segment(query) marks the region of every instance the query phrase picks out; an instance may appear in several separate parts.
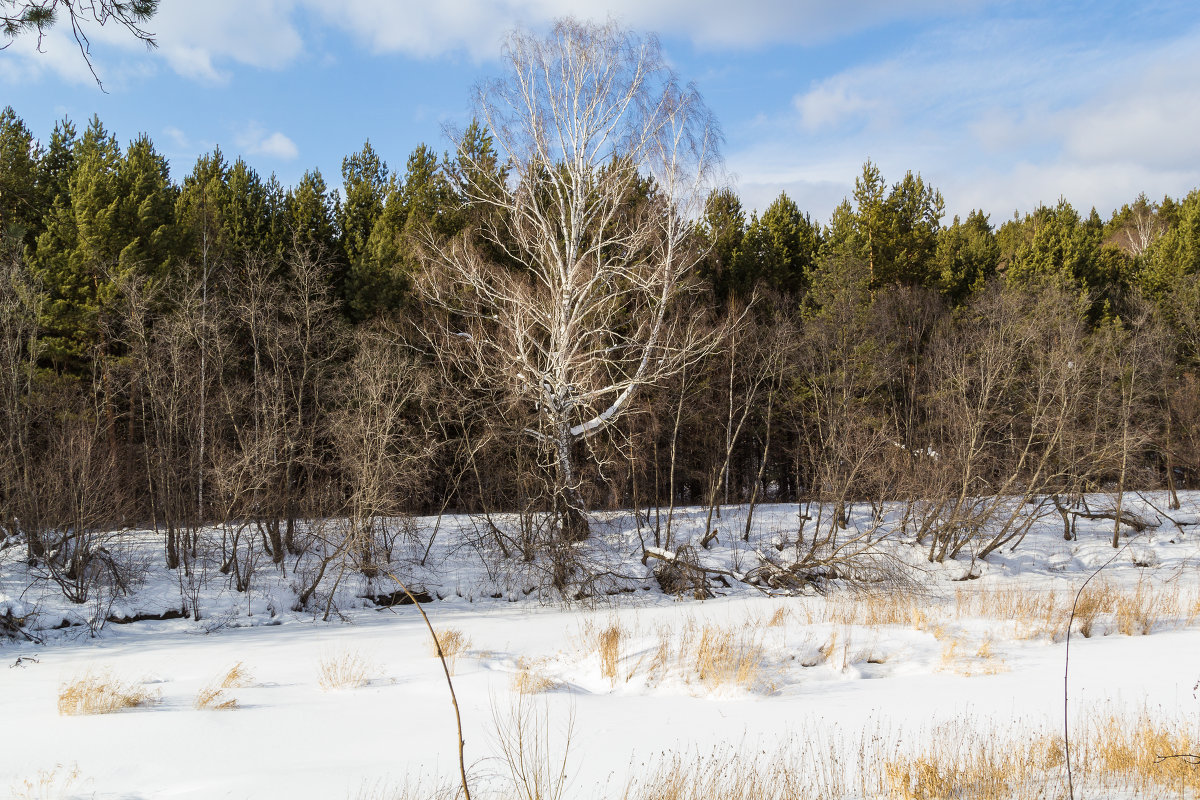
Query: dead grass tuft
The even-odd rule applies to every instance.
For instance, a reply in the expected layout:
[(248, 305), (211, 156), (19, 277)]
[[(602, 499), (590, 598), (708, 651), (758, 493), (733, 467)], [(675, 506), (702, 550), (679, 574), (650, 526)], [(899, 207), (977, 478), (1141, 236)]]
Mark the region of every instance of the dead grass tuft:
[(244, 688), (251, 685), (254, 679), (252, 674), (245, 666), (244, 662), (239, 661), (228, 670), (218, 681), (218, 685), (223, 689)]
[(900, 588), (893, 592), (853, 592), (832, 596), (826, 600), (820, 616), (826, 622), (845, 626), (856, 625), (874, 628), (886, 625), (898, 625), (923, 630), (928, 626), (930, 613), (935, 603), (935, 599), (907, 588)]
[(108, 672), (93, 673), (89, 671), (82, 676), (60, 686), (57, 701), (58, 710), (61, 715), (82, 715), (105, 714), (148, 705), (157, 701), (158, 695), (132, 683), (124, 683)]
[[(697, 680), (707, 688), (714, 689), (729, 685), (753, 688), (758, 685), (765, 659), (765, 653), (760, 639), (753, 629), (705, 625), (699, 632), (698, 639), (693, 639), (685, 644), (683, 651)], [(691, 641), (696, 643), (690, 647)]]
[(618, 677), (618, 672), (621, 655), (621, 643), (625, 634), (619, 620), (614, 619), (610, 624), (598, 632), (596, 639), (596, 647), (600, 660), (600, 668), (602, 676), (608, 678), (615, 687)]
[(1070, 607), (1064, 604), (1064, 598), (1054, 591), (1031, 590), (1027, 587), (1012, 586), (959, 588), (956, 592), (954, 614), (957, 618), (968, 617), (980, 617), (1013, 623), (1013, 636), (1025, 639), (1047, 638), (1056, 641), (1063, 637)]
[(210, 683), (199, 691), (193, 705), (196, 710), (234, 710), (239, 707), (236, 698), (230, 697), (220, 685)]
[(436, 631), (437, 646), (431, 644), (430, 648), (432, 655), (437, 656), (439, 645), (446, 662), (447, 666), (452, 675), (455, 671), (459, 655), (470, 649), (471, 641), (460, 629), (449, 628)]
[(319, 663), (319, 684), (322, 689), (328, 691), (359, 688), (366, 685), (369, 681), (370, 666), (361, 654), (353, 651), (343, 651), (322, 658)]
[(1021, 775), (1020, 766), (1006, 757), (995, 758), (993, 753), (984, 752), (971, 755), (957, 762), (945, 762), (932, 755), (921, 755), (914, 757), (899, 757), (884, 766), (889, 796), (903, 800), (949, 800), (953, 798), (970, 797), (979, 800), (1006, 800), (1013, 797)]
[[(1081, 591), (1074, 605), (1074, 617), (1079, 631), (1085, 638), (1089, 638), (1094, 634), (1096, 622), (1101, 613), (1112, 612), (1119, 593), (1106, 583), (1098, 583)], [(1071, 612), (1067, 610), (1068, 617)]]
[(1178, 792), (1178, 796), (1198, 796), (1200, 792), (1200, 767), (1190, 759), (1168, 757), (1176, 755), (1200, 753), (1200, 736), (1194, 724), (1187, 725), (1180, 722), (1153, 718), (1149, 713), (1144, 712), (1132, 721), (1115, 715), (1103, 716), (1088, 726), (1085, 749), (1082, 756), (1085, 773), (1121, 777), (1138, 790), (1140, 796), (1159, 796), (1165, 791)]
[[(1049, 800), (1066, 796), (1064, 740), (1050, 728), (1030, 728), (1018, 722), (1006, 727), (963, 717), (912, 736), (901, 731), (865, 731), (856, 751), (851, 743), (822, 740), (820, 732), (810, 732), (769, 752), (721, 751), (706, 755), (671, 755), (643, 767), (628, 783), (623, 800), (795, 800), (818, 797), (828, 800), (849, 800), (867, 797), (894, 800)], [(1113, 715), (1095, 718), (1076, 730), (1071, 743), (1076, 797), (1200, 797), (1200, 767), (1184, 759), (1160, 757), (1167, 754), (1200, 752), (1199, 727), (1194, 721), (1165, 721), (1143, 714), (1132, 717)]]
[(15, 800), (58, 800), (80, 796), (85, 784), (90, 782), (83, 779), (77, 765), (73, 764), (69, 766), (58, 764), (51, 769), (38, 771), (32, 778), (21, 779), (12, 785), (11, 796)]
[(558, 689), (561, 684), (547, 675), (535, 666), (522, 664), (518, 672), (514, 674), (512, 682), (512, 689), (522, 695), (540, 694)]
[(994, 653), (992, 639), (984, 638), (972, 652), (965, 638), (951, 635), (943, 646), (938, 671), (949, 671), (965, 677), (971, 677), (981, 675), (990, 675), (1006, 672), (1008, 668), (1003, 659), (998, 659)]
[(782, 627), (786, 625), (788, 619), (791, 615), (790, 610), (784, 606), (777, 607), (766, 624), (769, 627)]
[(1151, 589), (1144, 580), (1140, 580), (1132, 592), (1125, 592), (1118, 595), (1115, 604), (1115, 614), (1117, 631), (1128, 636), (1149, 635), (1162, 620), (1176, 617), (1179, 612), (1177, 596), (1162, 589), (1156, 590)]
[(228, 689), (248, 687), (253, 681), (253, 677), (242, 661), (238, 662), (223, 674), (200, 689), (193, 703), (193, 707), (198, 710), (236, 710), (239, 706), (238, 701), (226, 693)]

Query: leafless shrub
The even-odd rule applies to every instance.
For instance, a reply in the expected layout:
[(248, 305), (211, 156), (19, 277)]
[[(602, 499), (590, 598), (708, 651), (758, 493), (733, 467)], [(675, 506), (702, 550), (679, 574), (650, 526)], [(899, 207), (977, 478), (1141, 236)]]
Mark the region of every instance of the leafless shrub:
[(567, 797), (571, 779), (568, 771), (574, 728), (574, 710), (561, 728), (556, 730), (552, 723), (548, 704), (539, 703), (524, 693), (516, 693), (509, 708), (503, 710), (493, 701), (492, 712), (495, 740), (508, 774), (512, 795), (523, 800), (561, 800)]

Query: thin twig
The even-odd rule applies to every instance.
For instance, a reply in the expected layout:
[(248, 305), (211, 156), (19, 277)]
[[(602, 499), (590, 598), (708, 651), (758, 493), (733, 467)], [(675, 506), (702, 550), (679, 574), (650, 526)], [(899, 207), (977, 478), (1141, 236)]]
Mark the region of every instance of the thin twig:
[(465, 800), (471, 799), (465, 765), (465, 744), (459, 706), (457, 702), (450, 671), (440, 642), (423, 607), (404, 582), (399, 579), (393, 572), (387, 570), (386, 575), (399, 585), (401, 589), (420, 613), (435, 645), (436, 651), (443, 667), (455, 715), (458, 739), (458, 752), (461, 783)]

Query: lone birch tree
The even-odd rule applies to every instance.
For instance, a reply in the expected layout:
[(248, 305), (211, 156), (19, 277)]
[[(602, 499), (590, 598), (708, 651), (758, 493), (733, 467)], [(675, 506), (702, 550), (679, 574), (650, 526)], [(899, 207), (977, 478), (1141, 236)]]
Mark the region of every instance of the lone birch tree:
[(554, 507), (562, 536), (573, 541), (588, 536), (578, 442), (612, 425), (627, 408), (636, 391), (679, 369), (704, 348), (686, 321), (671, 317), (672, 300), (703, 254), (693, 232), (718, 156), (719, 131), (694, 86), (682, 84), (666, 64), (657, 39), (637, 37), (611, 23), (601, 25), (565, 19), (545, 38), (521, 30), (511, 34), (504, 49), (505, 74), (477, 87), (474, 114), (494, 139), (494, 148), (459, 147), (461, 194), (479, 211), (475, 228), (448, 242), (426, 241), (427, 274), (422, 287), (425, 298), (448, 310), (452, 336), (464, 345), (458, 357), (462, 372), (489, 389), (505, 387), (536, 421), (525, 432), (536, 440), (553, 484)]

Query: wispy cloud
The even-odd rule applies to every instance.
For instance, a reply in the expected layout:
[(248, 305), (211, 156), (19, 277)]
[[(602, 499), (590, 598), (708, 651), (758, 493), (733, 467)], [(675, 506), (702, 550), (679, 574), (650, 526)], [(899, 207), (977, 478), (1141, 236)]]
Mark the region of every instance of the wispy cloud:
[[(148, 65), (162, 63), (179, 75), (205, 83), (224, 84), (231, 80), (230, 66), (239, 64), (263, 68), (280, 68), (292, 62), (303, 50), (303, 40), (293, 20), (296, 4), (293, 0), (206, 0), (202, 2), (163, 2), (150, 22), (143, 27), (156, 37), (158, 48), (151, 51), (112, 20), (103, 27), (84, 23), (83, 30), (90, 42), (92, 59), (106, 85), (127, 74), (144, 72)], [(66, 24), (61, 23), (47, 32), (41, 52), (37, 51), (37, 36), (22, 35), (0, 60), (0, 78), (29, 80), (52, 74), (70, 83), (95, 82)]]
[[(1200, 86), (1187, 78), (1200, 73), (1200, 30), (1182, 30), (1169, 39), (1065, 39), (1056, 21), (1026, 18), (937, 27), (917, 37), (901, 52), (818, 79), (794, 95), (792, 108), (775, 115), (766, 131), (760, 125), (729, 157), (731, 168), (742, 175), (742, 192), (759, 209), (781, 190), (798, 193), (798, 201), (825, 219), (839, 199), (850, 192), (861, 163), (869, 157), (894, 181), (907, 170), (920, 171), (944, 192), (950, 213), (964, 213), (975, 206), (1002, 215), (1054, 201), (1061, 195), (1087, 209), (1093, 203), (1104, 213), (1144, 191), (1152, 195), (1183, 193), (1200, 182)], [(845, 170), (838, 178), (829, 174), (829, 164)]]
[[(179, 75), (208, 84), (227, 84), (236, 65), (275, 69), (290, 65), (313, 45), (311, 34), (306, 42), (301, 30), (332, 28), (344, 32), (376, 53), (394, 53), (421, 59), (462, 52), (479, 62), (497, 56), (506, 33), (514, 27), (546, 28), (556, 19), (565, 16), (602, 20), (611, 17), (632, 28), (678, 37), (706, 47), (747, 49), (769, 44), (812, 44), (900, 20), (956, 17), (995, 0), (751, 0), (736, 4), (721, 0), (606, 0), (586, 3), (581, 0), (444, 0), (434, 3), (410, 0), (219, 0), (163, 2), (147, 28), (156, 36), (160, 48), (140, 60), (164, 64)], [(140, 45), (111, 22), (106, 28), (90, 28), (98, 62), (110, 71), (118, 61), (134, 59)], [(37, 65), (78, 81), (90, 76), (68, 57), (71, 49), (55, 47), (54, 63)], [(28, 48), (16, 48), (24, 67), (29, 67)], [(0, 75), (11, 73), (13, 66), (0, 64)]]
[(281, 132), (277, 131), (268, 133), (259, 123), (253, 122), (235, 136), (235, 143), (242, 152), (249, 155), (257, 155), (287, 161), (296, 159), (299, 154), (298, 148), (290, 138)]
[(409, 1), (391, 3), (378, 0), (344, 0), (335, 4), (324, 0), (303, 0), (304, 4), (323, 17), (327, 23), (346, 30), (378, 52), (392, 52), (428, 58), (459, 50), (480, 61), (498, 54), (505, 32), (518, 25), (542, 29), (558, 18), (568, 16), (601, 20), (611, 17), (630, 27), (688, 39), (701, 46), (747, 48), (776, 43), (811, 44), (899, 20), (925, 18), (931, 15), (958, 15), (985, 4), (984, 0), (849, 0), (747, 0), (735, 4), (724, 0), (604, 0), (596, 3), (579, 0), (446, 0), (436, 3)]

